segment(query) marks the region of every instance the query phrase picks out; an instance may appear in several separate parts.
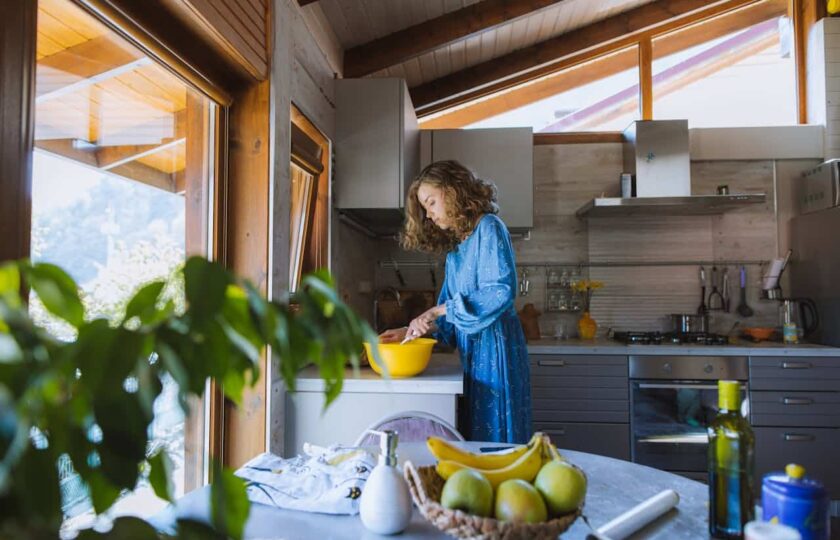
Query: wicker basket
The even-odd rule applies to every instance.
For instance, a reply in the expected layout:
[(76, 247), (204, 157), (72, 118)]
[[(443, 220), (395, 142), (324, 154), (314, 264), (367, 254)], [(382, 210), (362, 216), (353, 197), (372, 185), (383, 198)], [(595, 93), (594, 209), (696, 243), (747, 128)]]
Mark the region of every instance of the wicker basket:
[(582, 508), (576, 512), (544, 522), (531, 524), (527, 523), (500, 521), (490, 517), (483, 517), (445, 508), (439, 503), (444, 481), (437, 473), (434, 466), (416, 467), (408, 460), (404, 465), (404, 474), (409, 486), (411, 496), (423, 516), (441, 531), (458, 538), (477, 540), (501, 540), (554, 539), (570, 527), (581, 513)]

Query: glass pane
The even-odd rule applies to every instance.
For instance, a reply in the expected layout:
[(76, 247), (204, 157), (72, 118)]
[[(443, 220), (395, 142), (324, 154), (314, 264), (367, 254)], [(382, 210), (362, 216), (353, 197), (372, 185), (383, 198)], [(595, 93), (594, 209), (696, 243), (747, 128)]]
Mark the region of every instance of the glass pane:
[(773, 0), (754, 5), (747, 9), (658, 38), (653, 43), (653, 71), (654, 119), (688, 119), (690, 127), (721, 127), (787, 125), (797, 123), (795, 62), (790, 20), (784, 16), (786, 3)]
[[(562, 71), (475, 104), (466, 106), (453, 114), (467, 115), (470, 108), (493, 110), (486, 104), (504, 98), (504, 102), (499, 101), (494, 107), (505, 112), (470, 123), (463, 127), (474, 128), (532, 126), (536, 132), (620, 131), (639, 117), (638, 52), (634, 46)], [(448, 127), (436, 124), (432, 127)], [(431, 127), (424, 122), (423, 128)]]
[[(68, 0), (39, 0), (36, 90), (36, 135), (33, 174), (32, 231), (32, 259), (61, 265), (79, 283), (90, 318), (120, 319), (128, 298), (146, 281), (168, 279), (166, 294), (183, 308), (183, 286), (174, 276), (188, 254), (208, 254), (209, 238), (214, 104)], [(156, 402), (149, 452), (165, 446), (175, 466), (173, 479), (176, 497), (203, 482), (203, 408), (199, 402), (187, 419), (179, 405), (173, 380), (165, 380), (163, 393)], [(66, 531), (88, 525), (94, 516), (86, 490), (68, 458), (60, 463)], [(151, 515), (164, 507), (145, 479), (115, 505), (114, 514)], [(35, 319), (63, 339), (73, 339), (73, 329), (49, 317), (34, 294), (30, 308)]]
[(315, 177), (294, 164), (291, 164), (291, 239), (290, 262), (290, 287), (292, 291), (296, 291), (302, 272), (304, 253), (304, 242), (307, 236), (307, 231), (310, 225), (311, 211), (311, 202)]

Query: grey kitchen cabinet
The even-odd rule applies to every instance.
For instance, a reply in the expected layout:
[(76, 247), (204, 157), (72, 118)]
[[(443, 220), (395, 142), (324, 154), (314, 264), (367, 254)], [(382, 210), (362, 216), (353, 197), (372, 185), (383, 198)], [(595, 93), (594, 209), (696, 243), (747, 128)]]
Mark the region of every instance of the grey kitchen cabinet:
[(494, 182), (498, 190), (499, 215), (509, 229), (523, 231), (533, 227), (533, 133), (532, 128), (491, 128), (485, 129), (463, 129), (421, 130), (420, 156), (421, 168), (434, 161), (456, 160), (469, 168), (479, 177)]
[(340, 209), (363, 209), (398, 210), (404, 207), (405, 193), (410, 182), (419, 171), (419, 132), (415, 112), (404, 80), (394, 78), (336, 79), (335, 206)]
[(770, 472), (783, 470), (786, 464), (795, 462), (804, 466), (811, 477), (818, 479), (826, 485), (832, 499), (840, 499), (840, 476), (837, 472), (834, 456), (840, 446), (840, 363), (836, 358), (806, 357), (750, 357), (750, 420), (756, 436), (755, 459), (756, 466), (755, 485), (759, 491), (763, 476)]
[(530, 358), (532, 405), (532, 418), (534, 430), (547, 432), (557, 447), (588, 452), (628, 460), (630, 456), (628, 367), (627, 357), (620, 356), (532, 354)]

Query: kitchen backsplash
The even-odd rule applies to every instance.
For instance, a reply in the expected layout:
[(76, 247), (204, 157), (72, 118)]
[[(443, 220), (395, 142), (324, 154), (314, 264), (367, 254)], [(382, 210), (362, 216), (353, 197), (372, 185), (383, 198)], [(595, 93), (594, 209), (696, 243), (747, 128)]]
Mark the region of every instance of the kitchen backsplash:
[[(617, 143), (539, 145), (534, 148), (534, 226), (529, 239), (513, 239), (519, 269), (527, 268), (530, 285), (528, 296), (517, 296), (517, 310), (530, 301), (541, 311), (540, 326), (543, 336), (553, 336), (561, 325), (567, 334), (575, 335), (577, 314), (546, 313), (546, 267), (528, 263), (572, 264), (644, 262), (646, 266), (581, 266), (582, 274), (605, 282), (605, 288), (594, 293), (591, 312), (603, 332), (609, 329), (663, 330), (668, 328), (668, 313), (694, 313), (700, 302), (699, 267), (651, 264), (690, 260), (744, 260), (767, 261), (787, 250), (786, 219), (790, 215), (791, 183), (802, 171), (818, 163), (814, 160), (698, 161), (691, 163), (692, 194), (713, 194), (718, 185), (727, 184), (731, 193), (767, 193), (767, 203), (715, 216), (619, 217), (579, 219), (574, 213), (594, 196), (618, 196), (622, 159), (622, 145)], [(426, 291), (443, 280), (443, 259), (402, 252), (394, 240), (372, 240), (340, 223), (336, 257), (340, 286), (346, 299), (363, 314), (371, 316), (374, 292), (388, 287)], [(758, 281), (764, 266), (748, 265), (747, 301), (756, 314), (740, 324), (752, 326), (776, 325), (777, 303), (759, 299)], [(712, 312), (711, 331), (727, 332), (739, 318), (734, 312), (739, 300), (738, 267), (729, 266), (731, 313)], [(400, 283), (391, 261), (396, 261), (405, 285)], [(706, 266), (707, 278), (711, 279), (711, 266)]]

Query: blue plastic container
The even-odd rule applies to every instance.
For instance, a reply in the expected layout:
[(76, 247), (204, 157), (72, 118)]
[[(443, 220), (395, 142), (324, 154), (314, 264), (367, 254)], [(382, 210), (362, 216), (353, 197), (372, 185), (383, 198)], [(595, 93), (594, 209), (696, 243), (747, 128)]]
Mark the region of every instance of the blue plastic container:
[(770, 473), (763, 478), (762, 487), (762, 498), (763, 520), (780, 523), (796, 529), (800, 532), (803, 540), (829, 540), (830, 529), (829, 496), (823, 485), (819, 482), (805, 477), (805, 470), (801, 465), (790, 464), (785, 467), (785, 472)]

